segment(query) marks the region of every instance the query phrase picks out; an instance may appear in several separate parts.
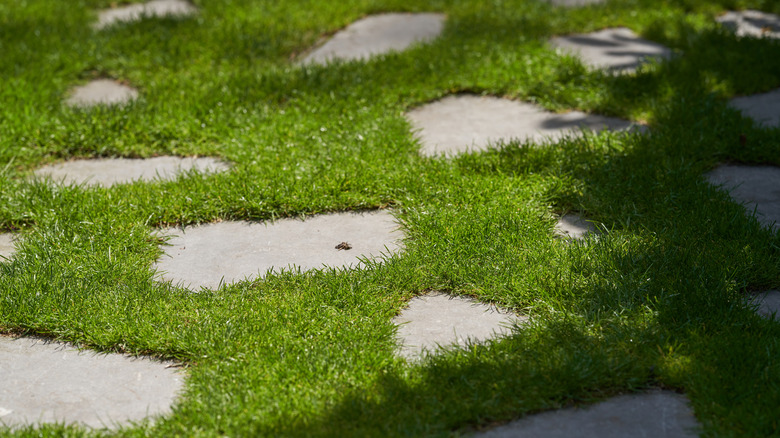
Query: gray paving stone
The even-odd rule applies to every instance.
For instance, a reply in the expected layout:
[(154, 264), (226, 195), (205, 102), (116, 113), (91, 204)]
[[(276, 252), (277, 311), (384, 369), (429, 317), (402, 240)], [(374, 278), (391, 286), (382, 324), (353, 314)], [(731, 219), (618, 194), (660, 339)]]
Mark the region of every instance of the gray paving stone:
[(755, 294), (752, 298), (753, 303), (757, 306), (756, 310), (758, 314), (768, 318), (772, 318), (774, 314), (774, 319), (780, 321), (780, 291), (776, 290), (771, 290), (766, 292)]
[(443, 293), (433, 293), (411, 299), (408, 306), (393, 320), (398, 326), (399, 354), (408, 359), (415, 359), (424, 355), (424, 351), (434, 352), (439, 346), (464, 346), (470, 341), (482, 341), (499, 336), (510, 334), (513, 325), (522, 323), (528, 319), (467, 298), (451, 296)]
[(40, 178), (50, 178), (55, 181), (67, 184), (92, 184), (105, 186), (136, 181), (151, 181), (157, 179), (173, 179), (180, 173), (192, 170), (203, 172), (215, 172), (228, 170), (229, 166), (225, 163), (217, 159), (209, 157), (193, 158), (169, 157), (155, 157), (147, 159), (137, 159), (117, 158), (109, 159), (77, 160), (45, 166), (36, 170), (33, 175)]
[(98, 15), (98, 21), (95, 25), (95, 28), (102, 29), (120, 22), (129, 22), (139, 20), (146, 17), (185, 16), (197, 13), (197, 8), (187, 1), (183, 0), (153, 0), (146, 3), (140, 4), (133, 4), (121, 7), (100, 11)]
[(606, 3), (606, 0), (549, 0), (551, 4), (558, 6), (571, 7), (576, 7), (589, 5), (594, 4), (601, 4)]
[(584, 238), (591, 233), (596, 233), (597, 229), (594, 224), (575, 214), (565, 214), (559, 218), (555, 228), (556, 234), (563, 238), (575, 240), (579, 240)]
[(406, 115), (422, 144), (421, 154), (429, 156), (439, 154), (450, 155), (462, 152), (484, 150), (493, 142), (515, 139), (537, 141), (549, 138), (560, 138), (567, 135), (578, 135), (583, 127), (597, 132), (602, 129), (625, 130), (637, 126), (628, 121), (574, 111), (562, 114), (548, 112), (532, 104), (494, 97), (469, 95), (450, 96), (409, 111)]
[(720, 186), (729, 191), (732, 198), (745, 206), (748, 213), (752, 213), (755, 208), (757, 218), (762, 225), (773, 226), (775, 230), (780, 229), (780, 168), (771, 166), (722, 165), (707, 174), (707, 179), (711, 184)]
[(123, 104), (132, 101), (138, 97), (138, 92), (134, 89), (130, 87), (109, 79), (98, 79), (90, 82), (85, 85), (74, 88), (66, 100), (66, 104), (70, 106), (81, 107), (87, 107), (99, 105), (110, 105)]
[(15, 251), (15, 243), (16, 237), (11, 233), (0, 233), (0, 261), (3, 261), (3, 258), (7, 258), (10, 259), (13, 255)]
[(327, 42), (304, 57), (303, 63), (325, 64), (329, 61), (338, 59), (343, 60), (365, 59), (371, 56), (396, 51), (404, 50), (413, 44), (429, 41), (437, 37), (441, 32), (444, 25), (445, 15), (436, 13), (388, 13), (363, 18), (351, 24), (343, 30), (337, 33)]
[(0, 335), (0, 423), (11, 427), (48, 422), (80, 423), (94, 428), (109, 427), (129, 421), (135, 421), (168, 413), (177, 394), (182, 388), (184, 374), (166, 363), (116, 354), (105, 355), (92, 352), (81, 352), (65, 344), (30, 338), (14, 338)]
[[(165, 253), (157, 262), (155, 268), (162, 273), (162, 279), (191, 289), (218, 287), (221, 281), (227, 284), (246, 278), (263, 277), (268, 270), (277, 271), (294, 266), (306, 270), (325, 267), (356, 267), (361, 265), (360, 258), (377, 259), (400, 250), (403, 234), (394, 218), (386, 211), (366, 213), (350, 213), (326, 214), (309, 217), (304, 220), (294, 219), (285, 219), (270, 223), (244, 222), (223, 222), (192, 227), (167, 229), (161, 232), (162, 236), (171, 236), (168, 246), (163, 247)], [(349, 243), (350, 249), (336, 249), (343, 242)]]
[(747, 36), (752, 37), (757, 37), (780, 38), (780, 16), (755, 10), (746, 10), (742, 11), (731, 11), (724, 14), (716, 19), (726, 27), (734, 31), (737, 36), (743, 37)]
[(735, 98), (731, 100), (730, 104), (741, 111), (745, 116), (753, 118), (757, 123), (772, 127), (780, 127), (780, 88), (766, 93)]
[(628, 28), (611, 28), (588, 34), (578, 34), (554, 38), (550, 40), (551, 45), (563, 51), (579, 57), (583, 63), (594, 68), (604, 68), (619, 71), (629, 72), (634, 70), (641, 64), (651, 59), (662, 59), (671, 57), (671, 50), (659, 44), (640, 38)]
[(699, 426), (685, 396), (670, 392), (657, 390), (644, 393), (618, 396), (590, 406), (579, 408), (569, 408), (532, 415), (474, 436), (481, 438), (508, 438), (523, 437), (546, 438), (614, 438), (637, 437), (658, 438), (697, 437), (696, 431)]

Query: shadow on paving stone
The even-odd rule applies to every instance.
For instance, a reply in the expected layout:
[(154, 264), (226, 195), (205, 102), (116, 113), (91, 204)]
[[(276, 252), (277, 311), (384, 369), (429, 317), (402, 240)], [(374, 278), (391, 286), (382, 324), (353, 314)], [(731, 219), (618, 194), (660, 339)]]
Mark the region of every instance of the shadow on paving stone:
[(760, 124), (772, 127), (780, 127), (780, 88), (766, 93), (735, 98), (731, 100), (730, 105), (742, 112), (744, 116), (750, 117)]
[(177, 394), (182, 390), (184, 374), (170, 364), (145, 358), (134, 358), (118, 354), (101, 354), (78, 350), (65, 344), (32, 338), (15, 338), (0, 335), (0, 423), (12, 428), (30, 424), (58, 422), (82, 424), (93, 428), (114, 427), (120, 424), (169, 413)]
[(12, 233), (0, 233), (0, 261), (3, 261), (3, 258), (8, 259), (12, 258), (15, 252), (16, 248), (15, 244), (17, 237)]
[(393, 51), (401, 51), (416, 43), (420, 43), (432, 40), (440, 34), (444, 25), (445, 15), (436, 13), (388, 13), (366, 17), (351, 24), (343, 30), (337, 33), (323, 45), (317, 48), (303, 58), (302, 63), (326, 64), (332, 60), (352, 60), (365, 59), (374, 55), (384, 54)]
[(603, 68), (623, 72), (631, 72), (649, 60), (655, 59), (659, 60), (669, 58), (672, 54), (671, 50), (657, 43), (642, 39), (630, 30), (626, 28), (612, 28), (588, 34), (578, 34), (553, 38), (549, 41), (553, 47), (577, 57), (585, 64), (594, 68)]
[(637, 437), (668, 438), (697, 437), (699, 425), (685, 396), (668, 391), (655, 390), (643, 393), (617, 396), (602, 402), (588, 406), (550, 411), (528, 416), (505, 425), (480, 433), (475, 434), (473, 438), (508, 438), (523, 437), (546, 438), (614, 438)]
[(180, 17), (195, 14), (198, 9), (186, 0), (153, 0), (146, 3), (129, 5), (100, 11), (98, 15), (98, 22), (93, 26), (97, 29), (102, 29), (117, 23), (124, 22), (130, 22), (140, 20), (146, 17), (164, 17), (169, 16)]
[(756, 307), (756, 311), (758, 314), (767, 318), (774, 319), (780, 322), (780, 291), (776, 290), (769, 290), (771, 291), (753, 294), (750, 300)]
[(403, 234), (398, 224), (388, 211), (365, 213), (349, 213), (326, 214), (308, 217), (304, 220), (294, 219), (282, 219), (272, 223), (252, 222), (223, 222), (190, 227), (162, 230), (162, 236), (171, 237), (164, 249), (165, 253), (156, 263), (155, 269), (162, 272), (162, 279), (187, 288), (217, 288), (222, 282), (226, 284), (245, 279), (264, 276), (269, 269), (276, 272), (284, 268), (298, 267), (303, 270), (327, 267), (338, 268), (345, 267), (349, 268), (362, 266), (361, 258), (378, 260), (400, 250)]
[(73, 88), (65, 102), (67, 105), (77, 107), (87, 107), (99, 105), (114, 105), (128, 103), (138, 97), (138, 92), (134, 89), (130, 87), (109, 79), (98, 79), (90, 82), (85, 85)]
[(735, 32), (736, 35), (742, 37), (757, 37), (780, 38), (780, 16), (755, 10), (747, 10), (743, 11), (731, 11), (724, 14), (717, 18), (718, 22)]
[(725, 165), (721, 165), (707, 174), (708, 181), (714, 185), (719, 186), (728, 191), (733, 200), (745, 206), (747, 215), (756, 211), (756, 217), (763, 226), (773, 226), (774, 230), (780, 229), (780, 168), (772, 166)]
[(558, 237), (569, 240), (581, 240), (591, 234), (597, 234), (597, 229), (592, 222), (587, 221), (578, 215), (574, 214), (565, 214), (558, 219), (555, 228), (555, 232)]
[(433, 293), (413, 298), (405, 309), (393, 320), (398, 327), (399, 355), (408, 359), (417, 359), (423, 357), (426, 351), (432, 353), (440, 347), (455, 346), (464, 347), (470, 342), (478, 342), (497, 337), (511, 334), (512, 326), (521, 324), (527, 321), (527, 317), (523, 317), (471, 299), (453, 296), (442, 293)]

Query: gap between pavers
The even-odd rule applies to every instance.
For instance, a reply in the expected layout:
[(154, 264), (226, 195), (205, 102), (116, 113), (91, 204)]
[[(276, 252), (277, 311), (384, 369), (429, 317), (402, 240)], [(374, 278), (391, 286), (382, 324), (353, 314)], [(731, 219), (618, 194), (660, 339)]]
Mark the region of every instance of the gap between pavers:
[(775, 320), (780, 321), (780, 291), (776, 290), (772, 290), (764, 292), (756, 293), (751, 296), (750, 300), (756, 307), (756, 311), (758, 314), (767, 318), (773, 318), (773, 314)]
[(337, 268), (362, 266), (361, 258), (378, 260), (385, 255), (392, 255), (400, 250), (403, 233), (392, 215), (386, 211), (375, 212), (322, 214), (301, 219), (282, 219), (271, 223), (253, 222), (222, 222), (182, 228), (173, 228), (161, 231), (161, 237), (170, 237), (169, 246), (162, 247), (165, 253), (156, 263), (155, 269), (162, 273), (161, 279), (189, 289), (217, 288), (221, 282), (228, 284), (239, 280), (263, 277), (269, 269), (275, 271), (295, 267), (305, 270), (327, 267)]
[(398, 327), (397, 332), (399, 349), (397, 354), (411, 360), (423, 357), (426, 351), (434, 352), (440, 347), (456, 346), (463, 347), (469, 342), (479, 342), (510, 334), (512, 326), (521, 324), (527, 321), (527, 317), (520, 316), (468, 298), (453, 296), (438, 292), (435, 292), (413, 298), (393, 321)]
[(191, 15), (197, 13), (197, 8), (187, 1), (183, 0), (153, 0), (146, 3), (129, 5), (100, 11), (98, 15), (98, 22), (93, 26), (97, 29), (103, 29), (117, 23), (137, 21), (145, 17), (161, 17), (172, 16), (179, 17)]
[(745, 206), (747, 214), (751, 214), (755, 208), (758, 221), (765, 226), (773, 226), (775, 230), (780, 229), (780, 168), (773, 166), (720, 165), (706, 175), (707, 180), (714, 185), (719, 186), (728, 191), (733, 200)]
[(422, 144), (421, 154), (428, 156), (440, 154), (451, 155), (463, 152), (484, 150), (493, 142), (514, 140), (529, 140), (536, 141), (559, 138), (569, 135), (580, 135), (582, 128), (598, 131), (605, 128), (613, 130), (627, 130), (638, 126), (627, 120), (588, 114), (576, 111), (560, 114), (548, 112), (532, 104), (494, 97), (464, 94), (448, 96), (409, 111), (406, 115)]
[(3, 258), (9, 259), (13, 257), (16, 249), (15, 243), (17, 236), (12, 233), (0, 233), (0, 261), (3, 261)]
[(597, 228), (593, 223), (586, 220), (578, 215), (569, 213), (560, 217), (557, 222), (555, 228), (555, 234), (561, 238), (571, 240), (581, 240), (587, 237), (588, 235), (597, 233)]
[(34, 176), (40, 178), (50, 178), (57, 183), (70, 184), (91, 184), (109, 187), (115, 184), (126, 183), (137, 181), (152, 181), (156, 179), (173, 179), (179, 174), (193, 170), (206, 173), (211, 173), (229, 170), (229, 165), (222, 161), (212, 157), (188, 158), (166, 156), (143, 159), (136, 159), (120, 158), (76, 160), (44, 166), (34, 171)]
[(74, 87), (69, 93), (69, 95), (65, 102), (67, 106), (80, 107), (87, 107), (99, 105), (115, 105), (127, 103), (138, 98), (138, 92), (133, 88), (110, 79), (96, 79), (82, 86)]
[(771, 127), (780, 127), (780, 88), (766, 93), (735, 98), (730, 101), (730, 105), (742, 112), (742, 114), (753, 119), (759, 124), (765, 125)]
[(118, 354), (102, 354), (86, 351), (81, 352), (69, 345), (32, 338), (15, 338), (0, 335), (0, 414), (0, 424), (13, 428), (29, 424), (57, 422), (80, 423), (93, 428), (113, 427), (119, 424), (169, 413), (176, 397), (183, 387), (184, 374), (168, 363), (142, 358), (134, 358)]
[(735, 32), (738, 37), (757, 37), (780, 38), (780, 16), (755, 10), (745, 10), (743, 11), (730, 11), (722, 15), (716, 19), (721, 24)]
[(586, 65), (599, 69), (603, 68), (623, 72), (632, 72), (642, 64), (652, 59), (662, 59), (669, 58), (672, 54), (671, 50), (657, 43), (640, 38), (632, 31), (626, 28), (611, 28), (587, 34), (578, 34), (551, 38), (550, 43), (553, 47), (577, 57)]
[(354, 22), (343, 30), (338, 32), (324, 44), (311, 52), (303, 58), (302, 63), (326, 64), (332, 60), (357, 60), (394, 51), (401, 51), (416, 43), (427, 42), (437, 37), (443, 29), (445, 18), (445, 14), (433, 13), (389, 13), (366, 17)]
[(700, 428), (686, 397), (670, 391), (653, 390), (643, 393), (617, 396), (589, 406), (556, 410), (528, 416), (505, 425), (480, 433), (474, 434), (473, 438), (508, 438), (523, 437), (546, 438), (615, 438), (636, 437), (673, 438), (696, 437)]

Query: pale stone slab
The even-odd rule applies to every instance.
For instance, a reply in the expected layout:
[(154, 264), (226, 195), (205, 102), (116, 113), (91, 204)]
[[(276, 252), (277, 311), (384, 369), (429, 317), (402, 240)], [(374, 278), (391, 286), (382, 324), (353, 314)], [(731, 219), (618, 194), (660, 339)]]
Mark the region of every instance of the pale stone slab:
[(485, 150), (492, 143), (501, 141), (518, 140), (522, 141), (529, 140), (536, 141), (561, 138), (568, 135), (580, 135), (583, 128), (598, 131), (605, 128), (615, 130), (626, 130), (636, 126), (629, 121), (620, 119), (588, 114), (576, 111), (560, 114), (548, 112), (532, 104), (488, 96), (464, 95), (452, 95), (409, 111), (406, 115), (422, 144), (421, 154), (431, 156), (439, 154), (450, 155), (462, 152)]
[(775, 290), (765, 292), (756, 294), (753, 296), (751, 301), (757, 306), (756, 311), (759, 314), (767, 318), (773, 318), (780, 321), (780, 291)]
[[(270, 223), (244, 222), (223, 222), (190, 227), (162, 230), (162, 236), (170, 236), (169, 246), (164, 247), (165, 253), (157, 262), (155, 269), (162, 271), (162, 279), (189, 288), (217, 288), (221, 282), (227, 284), (247, 278), (263, 277), (267, 271), (298, 267), (303, 270), (327, 267), (356, 267), (362, 265), (360, 258), (377, 259), (400, 251), (403, 234), (394, 218), (386, 211), (366, 213), (350, 213), (326, 214), (309, 217), (304, 220), (294, 219), (285, 219)], [(350, 249), (340, 249), (343, 241)]]
[(711, 184), (721, 186), (727, 190), (735, 201), (745, 205), (747, 212), (751, 213), (756, 210), (756, 217), (762, 225), (773, 226), (775, 230), (780, 229), (780, 168), (771, 166), (722, 165), (707, 174), (708, 180)]
[(0, 233), (0, 262), (4, 258), (10, 259), (13, 255), (16, 249), (15, 246), (16, 236), (11, 233)]
[(555, 227), (555, 231), (557, 235), (563, 238), (575, 240), (579, 240), (584, 239), (587, 235), (597, 232), (595, 225), (579, 216), (574, 214), (565, 214), (559, 218)]
[(70, 96), (66, 100), (66, 104), (70, 106), (81, 107), (87, 107), (99, 105), (112, 105), (128, 103), (138, 97), (138, 92), (134, 89), (130, 87), (109, 79), (96, 79), (82, 86), (76, 87), (70, 92)]
[(368, 17), (358, 20), (336, 34), (322, 46), (314, 50), (302, 59), (304, 63), (325, 64), (329, 61), (338, 59), (349, 60), (365, 59), (371, 56), (387, 53), (393, 51), (401, 51), (416, 43), (420, 43), (432, 40), (440, 34), (444, 25), (445, 15), (436, 13), (388, 13)]
[(472, 299), (447, 295), (442, 293), (431, 293), (411, 300), (406, 308), (393, 321), (398, 326), (399, 354), (408, 359), (415, 359), (423, 356), (425, 351), (434, 352), (437, 348), (455, 345), (461, 347), (465, 346), (469, 342), (479, 342), (510, 334), (512, 326), (523, 323), (527, 318), (503, 311), (493, 306), (478, 302)]
[(174, 179), (179, 173), (195, 170), (201, 172), (215, 172), (228, 170), (229, 166), (220, 160), (211, 157), (191, 158), (172, 157), (157, 157), (146, 159), (132, 159), (122, 158), (83, 160), (77, 160), (45, 166), (35, 171), (33, 175), (43, 178), (50, 178), (55, 181), (67, 184), (92, 184), (105, 186), (136, 181), (151, 181), (157, 179)]
[(65, 344), (30, 338), (13, 338), (0, 335), (0, 423), (12, 427), (30, 424), (54, 422), (79, 423), (96, 428), (115, 426), (119, 423), (142, 420), (147, 417), (168, 414), (177, 395), (183, 387), (183, 374), (169, 364), (144, 358), (134, 358), (117, 354), (99, 354), (92, 352), (81, 352)]
[(569, 408), (532, 415), (474, 436), (481, 438), (505, 438), (524, 437), (547, 438), (622, 438), (629, 437), (672, 438), (697, 437), (699, 425), (685, 396), (668, 391), (652, 391), (645, 393), (618, 396), (593, 405), (579, 408)]
[(742, 11), (729, 11), (716, 19), (726, 27), (734, 31), (737, 36), (743, 37), (747, 36), (752, 37), (757, 37), (780, 38), (780, 16), (755, 10), (746, 10)]
[(730, 104), (741, 111), (744, 115), (753, 118), (757, 123), (772, 127), (780, 127), (780, 88), (766, 93), (735, 98), (731, 100)]
[(98, 15), (98, 21), (95, 25), (95, 28), (102, 29), (120, 22), (130, 22), (139, 20), (146, 17), (185, 16), (191, 15), (197, 13), (197, 8), (187, 1), (183, 0), (154, 0), (141, 4), (133, 4), (121, 7), (100, 11)]
[(594, 68), (604, 68), (619, 71), (631, 72), (642, 64), (652, 59), (662, 59), (671, 57), (671, 50), (657, 43), (639, 38), (635, 33), (626, 28), (611, 28), (587, 34), (578, 34), (553, 38), (550, 42), (552, 46), (580, 58), (583, 63)]

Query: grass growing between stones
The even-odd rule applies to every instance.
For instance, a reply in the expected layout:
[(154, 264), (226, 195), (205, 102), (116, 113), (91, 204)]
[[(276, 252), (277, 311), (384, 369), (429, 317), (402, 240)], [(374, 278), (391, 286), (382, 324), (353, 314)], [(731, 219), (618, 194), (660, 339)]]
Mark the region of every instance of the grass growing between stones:
[[(728, 97), (780, 88), (780, 41), (735, 38), (715, 25), (714, 16), (728, 8), (749, 7), (780, 13), (773, 1), (619, 1), (578, 9), (558, 9), (540, 1), (381, 1), (195, 1), (200, 11), (194, 18), (145, 20), (96, 31), (89, 26), (110, 0), (0, 2), (0, 227), (24, 235), (14, 259), (0, 262), (0, 332), (49, 336), (95, 349), (178, 359), (188, 368), (187, 389), (169, 417), (120, 429), (117, 435), (192, 436), (444, 436), (472, 431), (527, 414), (650, 387), (666, 387), (687, 393), (706, 436), (766, 436), (778, 434), (777, 408), (780, 404), (780, 324), (757, 317), (743, 301), (745, 292), (780, 287), (780, 240), (701, 176), (720, 161), (780, 164), (780, 130), (759, 127), (726, 105)], [(195, 293), (155, 281), (151, 266), (160, 253), (155, 228), (234, 219), (261, 220), (326, 212), (392, 207), (407, 232), (405, 252), (364, 269), (288, 272)], [(422, 158), (402, 112), (436, 98), (461, 91), (530, 100), (556, 111), (575, 109), (649, 122), (647, 135), (603, 133), (541, 145), (507, 143), (450, 159)], [(472, 296), (528, 314), (533, 321), (506, 339), (409, 363), (395, 357), (392, 318), (410, 297), (433, 289)], [(320, 38), (367, 14), (385, 11), (443, 11), (449, 16), (443, 36), (432, 43), (367, 61), (301, 67), (294, 62)], [(174, 181), (119, 185), (114, 187), (54, 186), (27, 178), (34, 169), (47, 163), (76, 158), (172, 155), (211, 155), (233, 162), (233, 171), (221, 174), (190, 173)], [(558, 55), (544, 44), (550, 36), (608, 27), (625, 26), (678, 52), (676, 58), (623, 77), (588, 71), (577, 59)], [(76, 109), (62, 105), (70, 87), (96, 77), (119, 79), (139, 89), (141, 98), (125, 106)], [(570, 245), (552, 237), (555, 214), (577, 210), (609, 231)], [(101, 433), (66, 425), (44, 425), (0, 434), (89, 436)]]

